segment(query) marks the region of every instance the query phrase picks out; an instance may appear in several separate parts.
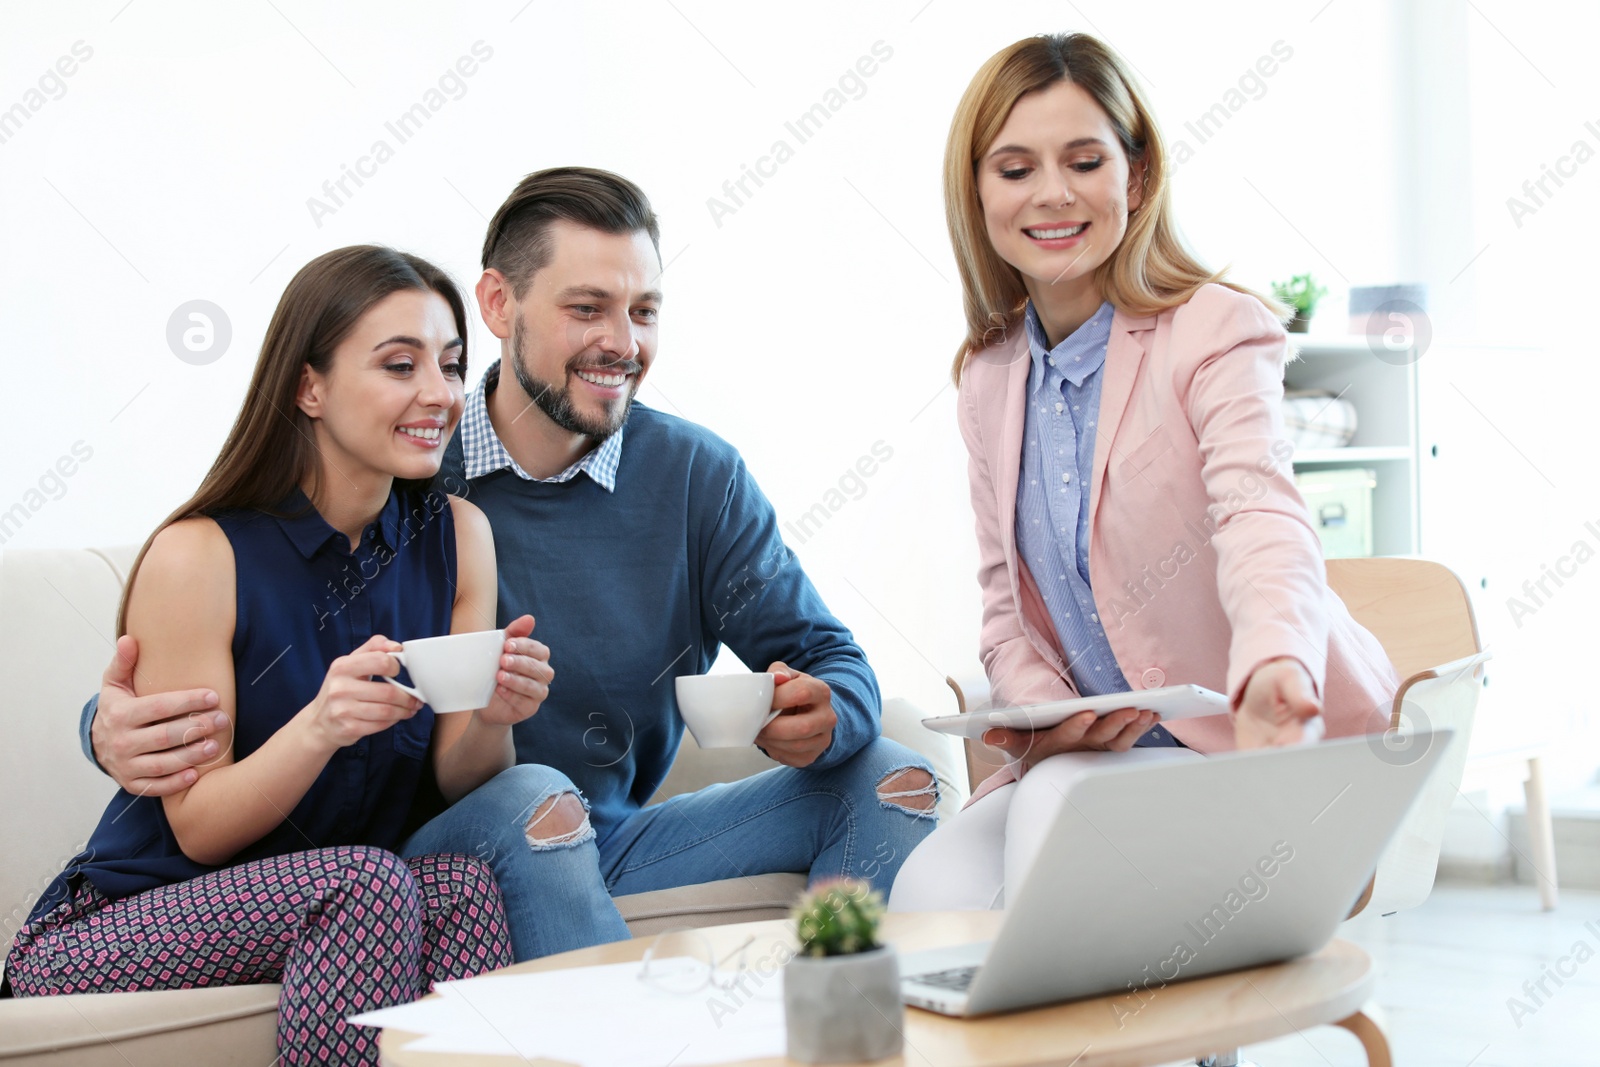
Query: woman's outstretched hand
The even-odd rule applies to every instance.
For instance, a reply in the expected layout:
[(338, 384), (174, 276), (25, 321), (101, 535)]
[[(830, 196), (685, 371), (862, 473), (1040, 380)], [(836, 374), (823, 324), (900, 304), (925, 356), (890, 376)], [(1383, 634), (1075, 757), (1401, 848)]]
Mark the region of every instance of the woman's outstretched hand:
[(1130, 707), (1115, 710), (1103, 716), (1087, 711), (1071, 716), (1054, 727), (1042, 730), (1021, 730), (996, 727), (983, 733), (983, 742), (1001, 749), (1028, 768), (1050, 756), (1071, 751), (1128, 751), (1139, 737), (1159, 721), (1158, 713)]
[(1236, 743), (1239, 749), (1281, 746), (1303, 741), (1308, 723), (1320, 715), (1321, 709), (1313, 681), (1307, 670), (1297, 659), (1285, 657), (1267, 661), (1258, 667), (1248, 681), (1234, 720)]

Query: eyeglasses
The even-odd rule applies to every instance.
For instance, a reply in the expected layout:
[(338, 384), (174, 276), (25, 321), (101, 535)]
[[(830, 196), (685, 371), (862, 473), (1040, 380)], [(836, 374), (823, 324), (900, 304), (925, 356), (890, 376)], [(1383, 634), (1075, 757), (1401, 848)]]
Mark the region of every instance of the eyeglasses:
[[(699, 930), (691, 928), (672, 928), (660, 933), (645, 952), (638, 980), (662, 991), (677, 994), (692, 994), (708, 988), (726, 991), (738, 989), (747, 969), (748, 949), (756, 941), (753, 934), (720, 959), (715, 954), (711, 941)], [(736, 956), (732, 973), (719, 971), (719, 967)]]

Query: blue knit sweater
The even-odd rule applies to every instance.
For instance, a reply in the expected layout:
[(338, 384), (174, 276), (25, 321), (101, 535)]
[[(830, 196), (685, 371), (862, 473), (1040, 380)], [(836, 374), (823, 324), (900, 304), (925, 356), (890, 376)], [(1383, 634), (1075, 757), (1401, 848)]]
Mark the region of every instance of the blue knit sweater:
[(448, 446), (441, 475), (443, 487), (483, 508), (493, 528), (499, 575), (499, 625), (527, 613), (537, 620), (533, 636), (549, 646), (556, 679), (538, 714), (514, 728), (518, 761), (549, 764), (566, 773), (589, 799), (594, 824), (602, 838), (624, 817), (646, 804), (668, 774), (685, 728), (676, 712), (673, 678), (707, 671), (724, 643), (752, 670), (762, 671), (775, 659), (829, 683), (838, 722), (831, 745), (812, 766), (828, 768), (850, 757), (880, 734), (881, 703), (874, 674), (849, 631), (833, 616), (780, 536), (775, 512), (732, 445), (698, 425), (635, 403), (628, 420), (613, 492), (582, 475), (563, 483), (530, 482), (506, 468), (466, 482), (460, 434)]

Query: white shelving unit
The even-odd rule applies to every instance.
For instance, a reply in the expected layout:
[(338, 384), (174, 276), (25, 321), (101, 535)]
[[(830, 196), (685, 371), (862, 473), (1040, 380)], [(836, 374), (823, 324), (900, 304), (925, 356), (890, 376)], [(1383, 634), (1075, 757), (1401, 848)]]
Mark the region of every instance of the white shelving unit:
[(1412, 451), (1404, 446), (1348, 446), (1340, 448), (1331, 448), (1298, 450), (1295, 454), (1294, 461), (1297, 466), (1314, 464), (1329, 465), (1351, 465), (1393, 460), (1405, 460), (1411, 458)]
[[(1380, 340), (1359, 336), (1290, 335), (1301, 356), (1285, 368), (1285, 387), (1340, 393), (1357, 407), (1358, 429), (1349, 447), (1301, 451), (1293, 460), (1297, 471), (1359, 466), (1375, 472), (1373, 543), (1374, 555), (1420, 555), (1451, 567), (1473, 600), (1481, 645), (1496, 653), (1484, 673), (1461, 790), (1511, 790), (1523, 782), (1537, 837), (1521, 855), (1542, 854), (1541, 869), (1553, 874), (1548, 806), (1543, 800), (1541, 760), (1558, 743), (1560, 712), (1574, 703), (1573, 665), (1592, 659), (1592, 632), (1571, 619), (1577, 593), (1563, 592), (1554, 613), (1513, 621), (1505, 598), (1524, 595), (1524, 582), (1541, 578), (1564, 546), (1591, 536), (1578, 516), (1557, 519), (1561, 494), (1589, 493), (1589, 486), (1558, 474), (1559, 485), (1546, 475), (1547, 458), (1570, 450), (1574, 425), (1527, 415), (1549, 409), (1550, 378), (1539, 372), (1550, 364), (1542, 352), (1528, 347), (1437, 340), (1421, 354), (1382, 352)], [(1477, 805), (1458, 800), (1446, 842), (1449, 862), (1463, 870), (1499, 862), (1498, 828), (1483, 833), (1484, 813)], [(1553, 884), (1540, 889), (1547, 908), (1556, 901)]]
[(1290, 334), (1290, 346), (1300, 355), (1285, 366), (1285, 389), (1320, 389), (1349, 401), (1357, 408), (1357, 431), (1347, 447), (1299, 451), (1294, 458), (1295, 469), (1364, 468), (1375, 471), (1377, 483), (1373, 493), (1373, 555), (1417, 554), (1420, 541), (1419, 496), (1420, 445), (1418, 435), (1416, 363), (1409, 352), (1381, 350), (1382, 338)]

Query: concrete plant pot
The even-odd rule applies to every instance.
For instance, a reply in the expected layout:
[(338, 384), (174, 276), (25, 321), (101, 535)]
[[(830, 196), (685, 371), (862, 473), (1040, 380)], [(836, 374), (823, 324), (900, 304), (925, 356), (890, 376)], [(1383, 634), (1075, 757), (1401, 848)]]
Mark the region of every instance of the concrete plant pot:
[(821, 958), (796, 955), (784, 967), (784, 993), (788, 1058), (814, 1064), (874, 1061), (897, 1055), (901, 1052), (904, 1010), (900, 995), (898, 959), (892, 946), (883, 946), (867, 952)]

